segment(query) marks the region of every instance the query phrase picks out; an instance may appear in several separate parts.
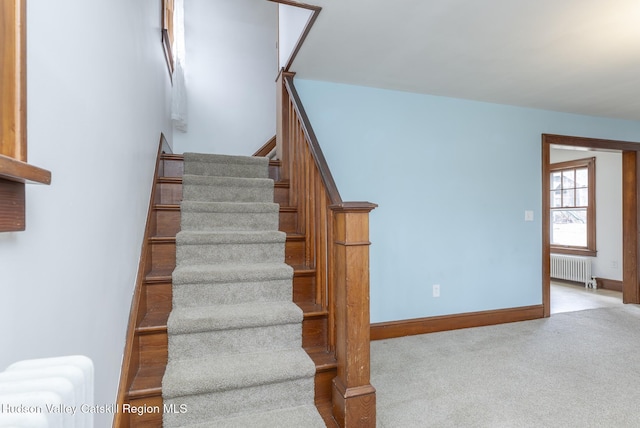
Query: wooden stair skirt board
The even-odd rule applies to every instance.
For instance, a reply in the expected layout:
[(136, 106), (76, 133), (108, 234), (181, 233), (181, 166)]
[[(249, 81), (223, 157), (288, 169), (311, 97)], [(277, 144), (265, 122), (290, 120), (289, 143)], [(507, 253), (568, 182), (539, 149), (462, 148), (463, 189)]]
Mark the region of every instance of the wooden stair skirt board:
[[(161, 143), (154, 178), (139, 270), (132, 306), (118, 397), (118, 407), (121, 411), (124, 405), (163, 409), (162, 390), (162, 379), (167, 362), (167, 320), (172, 307), (172, 272), (175, 266), (175, 237), (180, 228), (180, 202), (182, 198), (182, 156), (161, 153), (166, 144)], [(114, 415), (113, 428), (144, 427), (162, 427), (162, 412), (146, 412), (142, 414), (120, 411)]]
[(475, 327), (485, 326), (543, 318), (543, 305), (533, 305), (535, 306), (520, 307), (486, 311), (430, 317), (387, 322), (375, 323), (371, 325), (371, 340), (377, 340), (429, 333)]

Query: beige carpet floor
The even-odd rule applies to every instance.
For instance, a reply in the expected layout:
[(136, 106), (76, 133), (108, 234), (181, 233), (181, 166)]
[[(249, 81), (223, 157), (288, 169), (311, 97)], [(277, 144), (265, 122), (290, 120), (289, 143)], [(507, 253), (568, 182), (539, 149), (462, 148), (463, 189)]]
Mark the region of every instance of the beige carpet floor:
[(609, 307), (556, 314), (546, 319), (384, 340), (372, 342), (372, 383), (377, 389), (377, 419), (379, 428), (468, 427), (613, 427), (640, 427), (640, 307), (632, 305)]

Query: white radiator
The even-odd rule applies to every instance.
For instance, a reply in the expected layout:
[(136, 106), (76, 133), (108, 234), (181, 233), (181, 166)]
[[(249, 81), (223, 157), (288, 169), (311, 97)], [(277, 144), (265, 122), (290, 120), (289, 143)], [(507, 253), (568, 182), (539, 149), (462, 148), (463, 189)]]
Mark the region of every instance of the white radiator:
[(0, 374), (0, 428), (10, 427), (19, 428), (93, 428), (93, 414), (90, 410), (93, 405), (94, 369), (92, 361), (85, 356), (69, 356), (65, 357), (25, 360), (13, 364)]
[(587, 288), (592, 278), (591, 273), (591, 259), (587, 257), (552, 254), (550, 256), (551, 271), (550, 274), (551, 278), (560, 279), (584, 283)]

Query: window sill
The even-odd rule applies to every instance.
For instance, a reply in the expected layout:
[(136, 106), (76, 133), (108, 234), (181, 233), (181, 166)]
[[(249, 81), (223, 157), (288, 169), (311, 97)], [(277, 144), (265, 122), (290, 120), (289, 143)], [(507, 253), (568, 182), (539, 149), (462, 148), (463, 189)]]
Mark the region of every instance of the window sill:
[(0, 179), (3, 179), (23, 183), (30, 183), (51, 184), (51, 175), (50, 171), (45, 170), (15, 159), (0, 154)]
[(580, 256), (597, 257), (597, 251), (584, 248), (576, 248), (566, 247), (550, 246), (550, 253), (573, 255)]
[(26, 216), (25, 207), (25, 189), (26, 183), (32, 183), (51, 184), (51, 172), (28, 164), (0, 154), (0, 232), (13, 232), (25, 230), (25, 220)]

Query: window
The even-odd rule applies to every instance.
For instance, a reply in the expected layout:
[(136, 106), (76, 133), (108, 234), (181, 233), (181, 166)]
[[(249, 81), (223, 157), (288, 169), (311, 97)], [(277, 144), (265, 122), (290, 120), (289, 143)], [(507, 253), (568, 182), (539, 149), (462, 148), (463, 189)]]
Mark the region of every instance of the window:
[(584, 159), (552, 164), (550, 166), (550, 239), (551, 251), (555, 253), (575, 254), (592, 256), (596, 256), (595, 195), (595, 158)]
[(162, 29), (162, 38), (165, 54), (170, 76), (173, 73), (175, 64), (174, 63), (173, 53), (174, 47), (174, 30), (173, 26), (174, 8), (174, 0), (163, 0)]
[(0, 5), (0, 33), (4, 36), (0, 38), (0, 232), (12, 232), (25, 230), (25, 183), (34, 182), (49, 184), (51, 180), (50, 172), (27, 163), (26, 90), (26, 0), (1, 0)]

